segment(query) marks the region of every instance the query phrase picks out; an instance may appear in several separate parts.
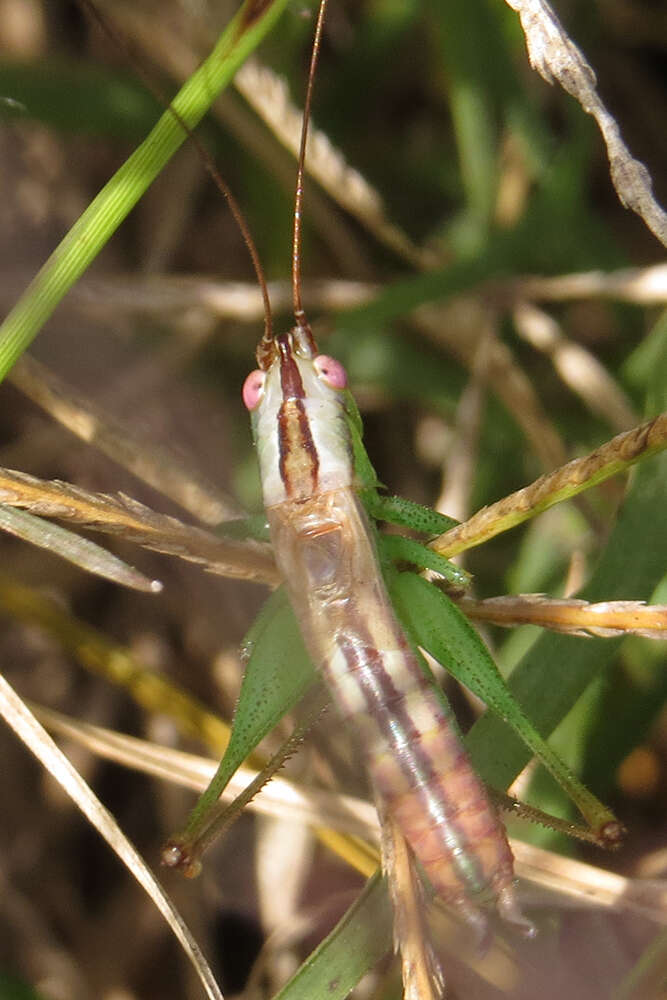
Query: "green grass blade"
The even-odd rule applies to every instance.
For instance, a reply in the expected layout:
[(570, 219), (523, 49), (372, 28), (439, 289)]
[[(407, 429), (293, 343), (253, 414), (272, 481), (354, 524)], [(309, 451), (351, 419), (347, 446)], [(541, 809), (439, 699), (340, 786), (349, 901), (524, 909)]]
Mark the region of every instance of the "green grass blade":
[[(449, 598), (422, 578), (410, 573), (403, 573), (391, 580), (391, 592), (402, 619), (417, 644), (429, 652), (459, 680), (482, 699), (492, 711), (515, 731), (573, 799), (593, 831), (607, 837), (617, 833), (618, 825), (612, 813), (589, 792), (539, 734), (511, 693), (477, 632)], [(498, 753), (497, 744), (493, 752)]]
[(97, 544), (65, 528), (23, 511), (0, 504), (0, 529), (38, 547), (45, 549), (87, 571), (125, 586), (150, 593), (157, 593), (163, 588), (159, 581), (150, 579), (133, 567)]
[(496, 70), (498, 61), (507, 62), (499, 52), (504, 41), (499, 32), (499, 12), (490, 5), (468, 3), (464, 0), (451, 0), (445, 4), (430, 4), (440, 58), (447, 69), (447, 91), (460, 164), (460, 176), (466, 198), (466, 219), (458, 220), (459, 245), (473, 247), (483, 242), (491, 225), (495, 202), (497, 181), (498, 129), (495, 114), (502, 77)]
[(341, 312), (336, 325), (337, 330), (344, 330), (350, 337), (369, 328), (383, 328), (417, 307), (428, 302), (443, 300), (457, 293), (465, 291), (492, 277), (496, 278), (511, 269), (512, 261), (508, 255), (509, 241), (505, 236), (489, 240), (488, 248), (475, 259), (456, 261), (445, 269), (398, 281), (384, 288), (371, 303)]
[(611, 1000), (639, 1000), (643, 997), (659, 997), (664, 986), (665, 964), (667, 953), (667, 930), (662, 930), (648, 946), (632, 970), (614, 989)]
[(280, 992), (274, 1000), (312, 1000), (317, 997), (325, 997), (329, 1000), (343, 1000), (366, 972), (375, 965), (391, 946), (392, 922), (391, 908), (384, 880), (375, 874), (369, 881), (360, 897), (346, 913), (334, 929), (308, 958), (287, 985)]
[[(17, 359), (29, 345), (70, 287), (77, 281), (187, 136), (179, 122), (170, 111), (165, 111), (154, 129), (91, 203), (38, 273), (0, 328), (0, 380), (4, 377)], [(222, 34), (211, 54), (185, 84), (173, 102), (173, 106), (190, 129), (196, 126), (221, 90), (230, 82), (238, 68), (271, 28), (286, 5), (287, 0), (276, 0), (258, 5), (255, 0), (247, 0)]]

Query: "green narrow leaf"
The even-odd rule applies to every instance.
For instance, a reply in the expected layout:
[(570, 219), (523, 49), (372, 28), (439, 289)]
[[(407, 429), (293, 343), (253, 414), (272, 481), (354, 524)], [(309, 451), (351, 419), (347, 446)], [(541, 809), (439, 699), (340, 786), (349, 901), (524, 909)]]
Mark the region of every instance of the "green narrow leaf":
[[(482, 699), (489, 708), (515, 731), (573, 799), (593, 830), (600, 833), (611, 823), (610, 831), (615, 831), (618, 825), (612, 813), (590, 793), (540, 735), (510, 691), (476, 630), (447, 596), (422, 578), (410, 573), (402, 573), (390, 580), (391, 593), (402, 620), (417, 644), (427, 650), (459, 680)], [(495, 744), (493, 753), (498, 755), (501, 744)]]
[(443, 557), (431, 549), (412, 539), (398, 535), (379, 535), (378, 540), (378, 546), (384, 558), (394, 562), (406, 562), (420, 569), (430, 569), (452, 583), (464, 588), (470, 586), (471, 578), (469, 573)]
[(391, 907), (384, 880), (377, 873), (368, 882), (361, 896), (348, 910), (334, 929), (308, 958), (274, 1000), (312, 1000), (317, 997), (325, 997), (329, 1000), (343, 1000), (366, 972), (374, 966), (391, 947), (392, 933), (392, 918)]
[(425, 535), (437, 535), (457, 526), (460, 522), (455, 519), (403, 497), (379, 495), (374, 491), (366, 490), (361, 494), (368, 511), (374, 519), (386, 521), (392, 524), (405, 527)]
[(503, 235), (489, 240), (486, 251), (478, 255), (475, 259), (456, 262), (444, 269), (401, 280), (386, 286), (371, 303), (349, 309), (341, 313), (336, 324), (337, 331), (343, 331), (352, 338), (368, 328), (385, 329), (391, 322), (427, 302), (442, 300), (475, 286), (492, 277), (499, 277), (512, 266), (511, 247), (509, 239)]
[(291, 710), (315, 679), (315, 671), (306, 651), (295, 619), (284, 590), (280, 588), (268, 600), (247, 635), (242, 648), (247, 656), (247, 663), (235, 712), (230, 740), (216, 773), (209, 786), (198, 801), (189, 819), (183, 835), (187, 840), (198, 837), (200, 831), (207, 823), (207, 812), (216, 801), (236, 770), (287, 712)]
[(664, 986), (664, 979), (665, 961), (667, 954), (667, 930), (662, 930), (648, 945), (632, 970), (614, 989), (611, 1000), (637, 1000), (654, 997), (659, 998)]
[(502, 57), (503, 38), (499, 33), (498, 15), (493, 7), (483, 3), (470, 4), (467, 0), (450, 0), (445, 4), (431, 4), (439, 53), (447, 71), (447, 90), (460, 164), (460, 175), (467, 202), (465, 220), (458, 220), (462, 249), (469, 250), (482, 244), (490, 228), (495, 202), (497, 181), (498, 131), (494, 113), (502, 78), (496, 71), (496, 64)]

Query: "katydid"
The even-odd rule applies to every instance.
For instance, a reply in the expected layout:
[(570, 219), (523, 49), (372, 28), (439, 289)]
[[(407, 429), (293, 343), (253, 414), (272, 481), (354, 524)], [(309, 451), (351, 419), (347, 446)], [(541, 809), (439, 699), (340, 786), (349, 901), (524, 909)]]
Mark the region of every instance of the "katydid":
[[(530, 936), (536, 929), (522, 914), (516, 896), (511, 850), (496, 810), (465, 753), (458, 730), (416, 647), (431, 645), (414, 623), (400, 624), (381, 571), (374, 532), (359, 494), (365, 495), (380, 516), (384, 509), (360, 441), (354, 406), (348, 397), (346, 373), (338, 361), (319, 353), (301, 302), (300, 277), (301, 223), (305, 150), (314, 75), (326, 3), (321, 0), (308, 84), (297, 173), (292, 276), (295, 325), (288, 333), (274, 335), (270, 313), (257, 352), (259, 367), (244, 381), (243, 401), (250, 412), (259, 460), (264, 502), (276, 558), (308, 653), (321, 670), (336, 706), (357, 736), (382, 818), (393, 832), (384, 836), (384, 868), (392, 875), (392, 837), (407, 841), (409, 856), (417, 859), (440, 898), (460, 912), (483, 939), (489, 930), (484, 906), (492, 900), (501, 916)], [(614, 817), (585, 790), (544, 742), (509, 696), (496, 669), (475, 633), (451, 604), (445, 605), (453, 630), (453, 641), (441, 640), (438, 655), (496, 710), (512, 721), (523, 738), (575, 799), (601, 840), (613, 841), (620, 831)], [(224, 768), (202, 800), (184, 834), (171, 840), (164, 853), (164, 862), (194, 874), (215, 822), (215, 803), (224, 780)], [(400, 605), (407, 585), (428, 588), (427, 601), (447, 601), (424, 581), (406, 582), (389, 570), (390, 587)], [(445, 560), (434, 566), (430, 552), (431, 568), (461, 585), (466, 575)], [(407, 541), (393, 553), (416, 563), (421, 560)], [(394, 886), (391, 894), (400, 912), (400, 891)], [(406, 505), (398, 516), (411, 520)], [(400, 918), (396, 938), (401, 943)]]
[[(486, 923), (485, 904), (494, 899), (501, 914), (531, 934), (532, 926), (521, 914), (516, 901), (509, 848), (495, 809), (465, 756), (454, 723), (417, 649), (424, 648), (447, 666), (498, 713), (512, 723), (536, 755), (569, 791), (593, 829), (592, 838), (612, 843), (620, 830), (610, 813), (581, 787), (539, 736), (510, 697), (479, 637), (445, 596), (420, 577), (395, 572), (391, 559), (429, 568), (459, 586), (466, 586), (465, 573), (408, 539), (378, 539), (367, 515), (421, 528), (424, 534), (437, 534), (450, 526), (445, 517), (380, 495), (362, 445), (356, 415), (339, 363), (318, 353), (299, 298), (300, 230), (304, 151), (313, 74), (311, 70), (298, 174), (293, 267), (296, 326), (288, 333), (274, 337), (269, 319), (259, 351), (260, 371), (248, 376), (243, 398), (254, 415), (266, 505), (277, 557), (308, 648), (327, 678), (332, 695), (361, 741), (383, 821), (395, 831), (386, 834), (386, 865), (391, 876), (390, 837), (404, 839), (440, 895), (457, 909), (483, 934)], [(196, 862), (216, 813), (204, 810), (167, 856), (171, 862)], [(217, 780), (204, 800), (204, 807), (217, 798), (221, 782)], [(400, 891), (393, 887), (394, 900), (401, 906)], [(438, 618), (438, 631), (429, 627)]]

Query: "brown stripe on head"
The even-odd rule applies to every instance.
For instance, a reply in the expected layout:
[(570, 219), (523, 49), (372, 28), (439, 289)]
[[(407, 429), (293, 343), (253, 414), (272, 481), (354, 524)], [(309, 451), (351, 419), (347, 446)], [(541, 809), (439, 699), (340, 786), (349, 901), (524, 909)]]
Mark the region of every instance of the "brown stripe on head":
[(277, 339), (277, 344), (279, 355), (281, 386), (284, 401), (302, 399), (306, 397), (300, 372), (294, 356), (292, 332), (279, 335)]
[(283, 401), (278, 414), (279, 458), (280, 473), (288, 500), (308, 497), (317, 490), (319, 466), (319, 458), (304, 404), (305, 392), (300, 372), (293, 353), (292, 334), (287, 332), (276, 339), (279, 352), (280, 373)]

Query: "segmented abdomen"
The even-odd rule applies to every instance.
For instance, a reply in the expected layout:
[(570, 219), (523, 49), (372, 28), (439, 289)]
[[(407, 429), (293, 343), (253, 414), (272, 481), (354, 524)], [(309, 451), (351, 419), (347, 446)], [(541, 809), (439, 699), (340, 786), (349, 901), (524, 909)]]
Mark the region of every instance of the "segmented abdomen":
[(319, 495), (304, 502), (281, 504), (267, 511), (278, 561), (309, 652), (321, 669), (341, 713), (350, 720), (359, 735), (375, 791), (389, 809), (437, 892), (446, 900), (460, 907), (469, 919), (483, 928), (484, 920), (470, 898), (490, 896), (507, 919), (522, 922), (513, 894), (513, 861), (504, 830), (463, 749), (457, 727), (426, 680), (394, 614), (382, 578), (363, 509), (353, 491), (344, 489)]

